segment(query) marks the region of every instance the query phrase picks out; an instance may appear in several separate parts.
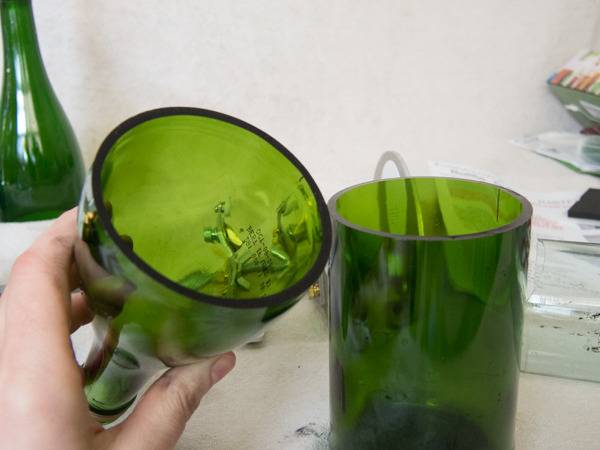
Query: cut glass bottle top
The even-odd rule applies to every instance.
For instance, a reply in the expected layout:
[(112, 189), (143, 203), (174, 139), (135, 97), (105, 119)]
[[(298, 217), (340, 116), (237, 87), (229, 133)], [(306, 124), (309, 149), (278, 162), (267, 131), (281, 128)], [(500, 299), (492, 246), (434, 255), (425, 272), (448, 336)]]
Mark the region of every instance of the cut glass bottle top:
[(433, 240), (466, 239), (503, 232), (521, 225), (529, 219), (532, 207), (529, 202), (520, 195), (507, 189), (486, 183), (458, 179), (427, 177), (416, 177), (381, 180), (367, 183), (349, 188), (335, 195), (329, 202), (330, 209), (334, 219), (352, 228), (366, 232), (399, 239)]
[[(218, 113), (190, 108), (164, 108), (134, 117), (115, 130), (103, 144), (94, 165), (92, 180), (95, 202), (104, 227), (116, 236), (117, 244), (134, 263), (152, 276), (178, 285), (186, 291), (219, 298), (256, 299), (281, 295), (290, 298), (307, 290), (323, 269), (330, 248), (330, 223), (324, 200), (306, 169), (277, 141), (246, 123)], [(111, 204), (111, 215), (103, 208), (106, 204)]]

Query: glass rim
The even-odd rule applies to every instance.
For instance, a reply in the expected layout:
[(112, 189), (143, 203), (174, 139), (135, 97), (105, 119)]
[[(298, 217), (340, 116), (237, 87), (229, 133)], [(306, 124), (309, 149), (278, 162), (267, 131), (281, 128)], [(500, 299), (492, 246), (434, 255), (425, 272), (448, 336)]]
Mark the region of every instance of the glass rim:
[[(531, 220), (533, 208), (530, 202), (522, 195), (510, 189), (491, 183), (475, 180), (451, 177), (429, 176), (410, 176), (408, 177), (399, 177), (374, 180), (357, 184), (341, 190), (334, 194), (328, 202), (328, 207), (331, 217), (332, 222), (338, 222), (349, 228), (354, 229), (363, 233), (403, 241), (449, 241), (473, 239), (487, 237), (511, 231), (525, 224)], [(520, 214), (514, 219), (505, 225), (474, 233), (454, 235), (437, 236), (423, 236), (417, 235), (399, 234), (382, 231), (359, 225), (345, 218), (338, 213), (337, 206), (337, 201), (344, 195), (354, 190), (367, 185), (377, 184), (391, 180), (418, 180), (416, 179), (435, 180), (446, 180), (459, 181), (492, 187), (503, 191), (517, 200), (518, 200), (522, 207)]]
[[(125, 120), (110, 132), (101, 144), (92, 165), (91, 172), (92, 193), (99, 218), (102, 225), (119, 250), (141, 271), (155, 281), (177, 293), (197, 301), (224, 307), (244, 309), (279, 306), (304, 294), (312, 284), (316, 282), (324, 269), (329, 255), (332, 237), (331, 223), (327, 205), (316, 183), (308, 171), (292, 153), (278, 141), (263, 131), (246, 122), (229, 115), (206, 109), (176, 106), (178, 107), (163, 107), (142, 112)], [(121, 237), (113, 225), (104, 202), (101, 180), (101, 174), (104, 162), (117, 141), (126, 133), (137, 126), (152, 120), (171, 116), (193, 116), (209, 118), (228, 123), (248, 131), (262, 139), (272, 146), (274, 150), (279, 151), (302, 175), (308, 184), (315, 198), (322, 229), (322, 241), (318, 256), (309, 270), (293, 285), (277, 293), (261, 297), (245, 298), (219, 297), (206, 294), (187, 288), (162, 274), (137, 255)]]

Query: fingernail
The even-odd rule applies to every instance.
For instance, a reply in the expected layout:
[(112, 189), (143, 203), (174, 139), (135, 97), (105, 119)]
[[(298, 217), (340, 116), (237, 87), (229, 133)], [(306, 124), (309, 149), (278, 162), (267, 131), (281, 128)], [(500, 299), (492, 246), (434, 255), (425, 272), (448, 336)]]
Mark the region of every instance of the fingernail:
[(213, 385), (217, 383), (220, 380), (228, 373), (232, 370), (235, 364), (236, 359), (234, 354), (231, 352), (220, 356), (213, 364), (211, 368), (211, 381)]

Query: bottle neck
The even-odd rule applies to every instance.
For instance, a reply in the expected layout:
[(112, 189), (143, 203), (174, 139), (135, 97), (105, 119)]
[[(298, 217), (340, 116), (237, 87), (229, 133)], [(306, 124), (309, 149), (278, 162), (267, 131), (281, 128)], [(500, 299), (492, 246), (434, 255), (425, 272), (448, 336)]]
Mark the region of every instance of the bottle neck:
[(31, 0), (0, 0), (0, 20), (2, 27), (4, 58), (4, 70), (5, 76), (14, 76), (19, 77), (19, 73), (26, 78), (28, 73), (40, 73), (45, 77), (45, 72), (37, 38), (36, 29), (33, 14)]

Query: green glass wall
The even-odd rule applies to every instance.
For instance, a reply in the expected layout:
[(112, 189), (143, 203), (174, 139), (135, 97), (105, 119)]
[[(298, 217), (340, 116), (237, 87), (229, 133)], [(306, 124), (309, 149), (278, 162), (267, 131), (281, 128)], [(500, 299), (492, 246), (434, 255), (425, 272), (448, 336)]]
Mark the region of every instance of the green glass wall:
[(270, 136), (240, 120), (215, 112), (190, 108), (162, 108), (133, 117), (114, 130), (102, 144), (85, 187), (78, 214), (82, 239), (76, 244), (76, 259), (86, 293), (97, 316), (94, 323), (98, 335), (85, 365), (87, 398), (93, 411), (110, 421), (128, 407), (147, 378), (162, 367), (180, 365), (229, 350), (246, 342), (263, 329), (264, 325), (294, 305), (322, 271), (330, 251), (331, 227), (325, 202), (310, 175), (294, 156)]
[(501, 450), (513, 448), (514, 419), (517, 395), (524, 287), (529, 238), (530, 204), (517, 194), (492, 185), (456, 179), (410, 178), (373, 182), (348, 189), (334, 196), (329, 204), (334, 224), (335, 237), (330, 272), (330, 316), (331, 444), (334, 449), (488, 449)]

